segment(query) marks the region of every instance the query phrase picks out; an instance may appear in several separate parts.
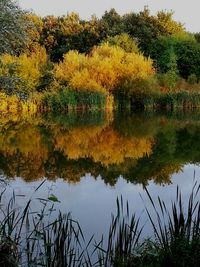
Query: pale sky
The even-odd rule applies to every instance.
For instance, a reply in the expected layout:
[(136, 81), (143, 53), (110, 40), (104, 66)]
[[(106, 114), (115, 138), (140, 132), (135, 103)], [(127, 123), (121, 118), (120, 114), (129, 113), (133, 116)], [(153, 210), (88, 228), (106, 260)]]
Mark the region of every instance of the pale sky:
[(195, 32), (200, 32), (200, 1), (198, 0), (159, 0), (18, 0), (21, 7), (25, 9), (30, 9), (37, 14), (42, 16), (49, 15), (63, 15), (69, 13), (73, 11), (78, 12), (81, 18), (85, 19), (89, 19), (91, 15), (96, 14), (99, 18), (106, 10), (110, 10), (111, 8), (115, 8), (118, 13), (122, 15), (129, 12), (137, 12), (142, 10), (146, 4), (154, 15), (158, 10), (172, 10), (175, 12), (174, 17), (177, 20), (183, 23), (188, 31)]

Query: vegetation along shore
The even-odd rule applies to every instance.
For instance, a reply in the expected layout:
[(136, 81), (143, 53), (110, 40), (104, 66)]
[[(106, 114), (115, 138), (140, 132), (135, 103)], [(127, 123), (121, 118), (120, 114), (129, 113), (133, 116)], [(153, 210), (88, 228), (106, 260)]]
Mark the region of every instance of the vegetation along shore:
[[(184, 201), (185, 205), (183, 205), (182, 194), (179, 188), (171, 203), (171, 208), (166, 208), (168, 204), (159, 197), (153, 200), (147, 189), (145, 189), (148, 197), (151, 209), (144, 205), (144, 209), (148, 217), (148, 222), (152, 227), (156, 237), (143, 239), (142, 235), (145, 225), (142, 225), (139, 218), (134, 214), (130, 214), (129, 209), (129, 203), (124, 203), (123, 197), (117, 199), (117, 212), (113, 214), (108, 232), (108, 238), (102, 235), (101, 240), (95, 240), (95, 236), (85, 237), (79, 223), (73, 219), (71, 215), (59, 213), (54, 220), (52, 214), (55, 212), (53, 204), (58, 201), (57, 196), (51, 195), (46, 199), (38, 199), (43, 205), (42, 211), (31, 212), (31, 197), (27, 202), (21, 211), (16, 208), (16, 197), (14, 193), (7, 207), (2, 204), (3, 192), (1, 195), (1, 203), (4, 214), (0, 224), (0, 263), (2, 267), (33, 266), (61, 267), (77, 267), (82, 266), (95, 267), (170, 267), (198, 267), (200, 259), (200, 204), (198, 200), (200, 185), (195, 181), (188, 199)], [(34, 191), (38, 191), (45, 181), (45, 179)], [(24, 235), (24, 228), (26, 232)]]
[(172, 12), (159, 11), (156, 15), (152, 15), (147, 7), (139, 13), (132, 12), (121, 16), (113, 9), (106, 11), (100, 19), (92, 15), (91, 20), (82, 20), (76, 12), (59, 17), (53, 16), (40, 17), (36, 14), (21, 10), (15, 2), (2, 0), (0, 4), (1, 13), (0, 20), (1, 27), (0, 32), (0, 99), (1, 103), (0, 112), (34, 111), (63, 111), (81, 109), (81, 110), (112, 109), (129, 107), (142, 109), (147, 108), (155, 109), (196, 108), (200, 106), (199, 82), (200, 76), (200, 40), (199, 33), (187, 33), (182, 24), (174, 20)]

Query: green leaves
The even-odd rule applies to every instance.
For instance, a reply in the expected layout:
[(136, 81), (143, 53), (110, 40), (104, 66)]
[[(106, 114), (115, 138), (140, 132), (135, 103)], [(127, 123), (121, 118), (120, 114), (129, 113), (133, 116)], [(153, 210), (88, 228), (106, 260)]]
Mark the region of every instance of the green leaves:
[(179, 74), (186, 79), (192, 74), (196, 75), (199, 80), (200, 76), (200, 44), (190, 35), (184, 34), (186, 35), (175, 35), (168, 37), (161, 37), (157, 39), (154, 43), (151, 48), (151, 57), (155, 60), (157, 69), (161, 72), (164, 73), (172, 70)]
[(25, 44), (26, 36), (25, 29), (26, 31), (26, 24), (24, 16), (25, 13), (21, 10), (16, 2), (17, 1), (9, 0), (1, 0), (0, 3), (0, 54), (3, 53), (13, 53), (13, 54), (17, 53), (22, 49)]
[(57, 197), (53, 194), (52, 194), (48, 197), (48, 201), (49, 200), (53, 202), (60, 202)]
[(97, 92), (87, 91), (73, 90), (67, 87), (56, 93), (46, 93), (43, 98), (43, 103), (48, 106), (51, 110), (56, 111), (62, 111), (66, 110), (79, 108), (92, 110), (96, 110), (105, 108), (106, 102), (106, 97), (104, 94)]

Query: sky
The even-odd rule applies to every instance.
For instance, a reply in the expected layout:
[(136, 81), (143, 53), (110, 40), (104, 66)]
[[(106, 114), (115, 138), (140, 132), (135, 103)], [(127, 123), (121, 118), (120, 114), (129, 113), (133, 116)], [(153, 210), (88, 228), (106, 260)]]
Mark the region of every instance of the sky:
[(159, 0), (17, 0), (22, 8), (34, 11), (37, 14), (42, 16), (49, 15), (63, 15), (69, 13), (73, 11), (79, 13), (80, 17), (84, 19), (88, 19), (94, 14), (100, 17), (106, 10), (110, 10), (111, 8), (115, 8), (118, 13), (122, 15), (129, 12), (138, 12), (143, 10), (144, 6), (148, 6), (152, 14), (154, 14), (160, 10), (171, 10), (175, 12), (174, 19), (183, 23), (186, 29), (191, 32), (200, 32), (200, 21), (199, 17), (200, 13), (200, 0)]

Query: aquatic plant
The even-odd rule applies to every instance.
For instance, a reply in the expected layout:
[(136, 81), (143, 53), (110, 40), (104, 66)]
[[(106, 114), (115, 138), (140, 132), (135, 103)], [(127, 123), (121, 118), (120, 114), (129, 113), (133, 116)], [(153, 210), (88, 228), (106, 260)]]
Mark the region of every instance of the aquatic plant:
[[(182, 194), (178, 186), (175, 199), (171, 202), (171, 208), (167, 208), (167, 204), (159, 197), (153, 200), (147, 189), (145, 189), (152, 208), (151, 210), (145, 206), (146, 212), (155, 234), (155, 238), (141, 240), (141, 235), (143, 227), (135, 214), (131, 215), (129, 209), (129, 204), (123, 202), (123, 198), (117, 199), (117, 211), (116, 215), (112, 215), (112, 219), (107, 240), (103, 235), (101, 240), (97, 242), (93, 236), (86, 241), (80, 226), (77, 222), (73, 220), (70, 214), (62, 215), (60, 212), (55, 220), (49, 222), (49, 215), (52, 214), (54, 207), (53, 203), (58, 201), (56, 196), (51, 196), (47, 199), (37, 199), (43, 204), (43, 208), (40, 213), (31, 211), (31, 199), (28, 200), (23, 210), (19, 212), (15, 206), (16, 197), (14, 193), (3, 213), (3, 217), (0, 224), (0, 252), (1, 266), (18, 266), (18, 262), (23, 266), (46, 266), (50, 267), (61, 266), (107, 266), (130, 267), (134, 266), (143, 267), (160, 266), (182, 267), (199, 266), (200, 258), (200, 204), (198, 198), (199, 196), (200, 186), (195, 182), (190, 195), (186, 206), (183, 205)], [(36, 188), (35, 192), (42, 186), (45, 180)], [(2, 203), (3, 192), (0, 199)], [(51, 209), (47, 208), (50, 203)]]

